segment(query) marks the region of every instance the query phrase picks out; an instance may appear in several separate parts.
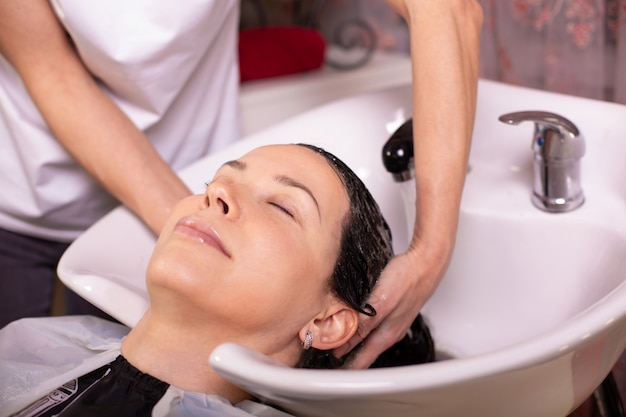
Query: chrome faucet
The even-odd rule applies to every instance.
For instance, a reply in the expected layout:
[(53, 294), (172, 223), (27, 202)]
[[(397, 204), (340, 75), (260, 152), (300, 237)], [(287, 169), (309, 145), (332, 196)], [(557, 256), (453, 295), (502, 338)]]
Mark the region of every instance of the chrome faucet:
[(537, 208), (549, 212), (566, 212), (577, 208), (583, 204), (584, 200), (580, 177), (580, 161), (585, 153), (585, 140), (579, 130), (571, 121), (557, 114), (539, 111), (524, 111), (505, 114), (499, 117), (500, 122), (515, 125), (525, 121), (531, 121), (535, 123), (535, 128), (532, 143), (532, 149), (534, 153), (534, 180), (532, 202)]

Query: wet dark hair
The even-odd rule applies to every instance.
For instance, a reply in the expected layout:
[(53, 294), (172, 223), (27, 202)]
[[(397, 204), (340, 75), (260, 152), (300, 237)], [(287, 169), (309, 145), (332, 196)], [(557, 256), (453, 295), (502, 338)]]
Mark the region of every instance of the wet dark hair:
[[(377, 203), (363, 182), (344, 162), (326, 150), (309, 144), (297, 144), (311, 150), (324, 157), (340, 178), (348, 195), (349, 201), (349, 210), (344, 220), (339, 253), (334, 270), (329, 280), (330, 290), (341, 300), (360, 313), (370, 316), (376, 315), (376, 311), (367, 301), (382, 271), (393, 255), (391, 231)], [(419, 314), (405, 338), (380, 355), (372, 367), (393, 366), (430, 362), (434, 360), (434, 345), (427, 325)], [(307, 368), (339, 368), (347, 358), (336, 358), (331, 351), (323, 351), (312, 348), (303, 352), (296, 367)]]

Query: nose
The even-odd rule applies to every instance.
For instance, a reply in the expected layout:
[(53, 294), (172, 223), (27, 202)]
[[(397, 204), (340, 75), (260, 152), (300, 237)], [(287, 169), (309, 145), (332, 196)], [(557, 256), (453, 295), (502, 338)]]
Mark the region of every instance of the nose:
[(206, 187), (206, 199), (209, 210), (214, 210), (226, 217), (233, 219), (238, 217), (240, 212), (240, 207), (237, 201), (235, 189), (233, 185), (231, 185), (219, 182), (213, 182)]

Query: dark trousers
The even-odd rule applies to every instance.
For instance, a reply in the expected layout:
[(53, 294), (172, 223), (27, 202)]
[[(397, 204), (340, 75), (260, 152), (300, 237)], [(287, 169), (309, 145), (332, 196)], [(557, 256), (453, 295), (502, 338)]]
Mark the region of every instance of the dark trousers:
[[(59, 259), (70, 244), (31, 237), (0, 229), (0, 328), (17, 319), (27, 317), (49, 316), (51, 312), (56, 276), (56, 270)], [(90, 314), (109, 319), (110, 317), (68, 289), (65, 289), (65, 304), (64, 309), (66, 314)]]

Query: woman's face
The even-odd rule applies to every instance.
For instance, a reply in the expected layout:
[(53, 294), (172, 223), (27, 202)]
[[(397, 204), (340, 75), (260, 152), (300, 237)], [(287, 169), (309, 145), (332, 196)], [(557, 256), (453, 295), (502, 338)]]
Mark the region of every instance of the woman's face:
[(316, 315), (330, 300), (328, 282), (338, 256), (343, 221), (349, 208), (348, 196), (338, 176), (323, 157), (304, 147), (293, 145), (274, 145), (256, 149), (237, 160), (225, 163), (218, 171), (204, 194), (186, 198), (175, 207), (159, 239), (148, 268), (147, 280), (153, 308), (174, 308), (186, 314), (185, 320), (212, 321), (238, 334), (261, 332), (269, 337), (279, 327), (284, 334), (294, 335), (304, 323)]

